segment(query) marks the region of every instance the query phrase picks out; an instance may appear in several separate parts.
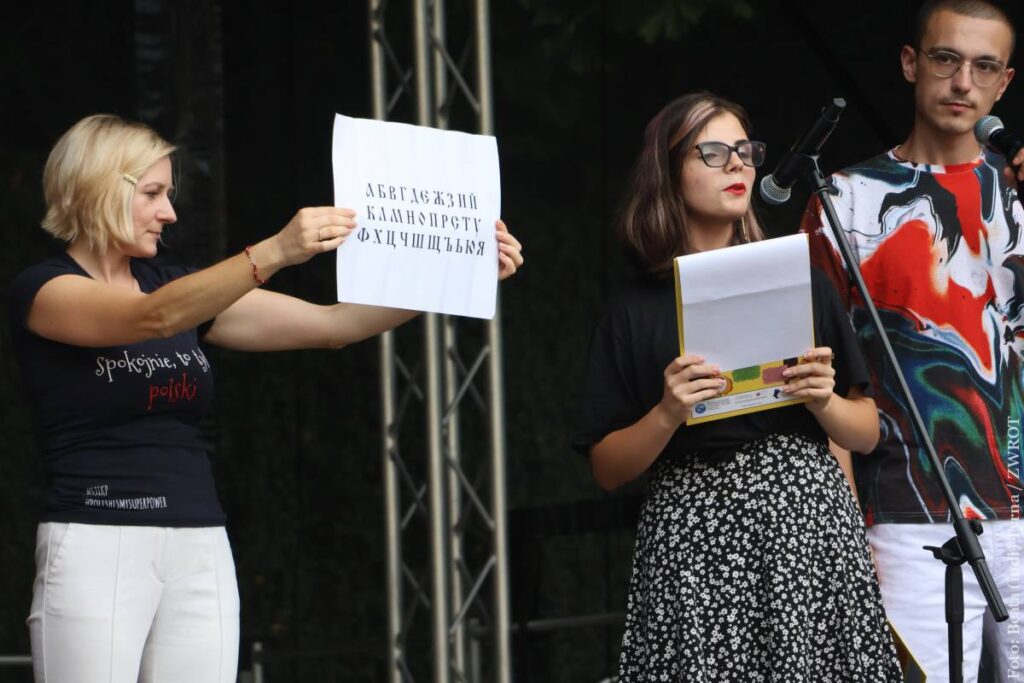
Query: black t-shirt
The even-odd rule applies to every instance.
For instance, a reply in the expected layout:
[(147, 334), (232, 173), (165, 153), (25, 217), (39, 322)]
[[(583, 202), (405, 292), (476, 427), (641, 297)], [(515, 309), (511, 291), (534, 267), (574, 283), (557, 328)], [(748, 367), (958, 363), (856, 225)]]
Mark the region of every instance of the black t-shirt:
[[(51, 279), (65, 275), (90, 277), (66, 252), (25, 270), (16, 277), (11, 287), (10, 320), (14, 348), (28, 396), (36, 414), (48, 483), (43, 521), (184, 527), (223, 526), (225, 517), (216, 494), (208, 454), (210, 448), (201, 435), (198, 422), (213, 400), (213, 373), (199, 342), (211, 323), (170, 337), (114, 347), (90, 348), (67, 345), (40, 337), (26, 328), (27, 315), (36, 294)], [(131, 260), (131, 269), (143, 292), (149, 293), (190, 270), (158, 260)]]
[[(671, 280), (661, 281), (640, 280), (630, 285), (611, 302), (592, 339), (586, 388), (571, 445), (578, 451), (588, 455), (590, 447), (610, 433), (634, 424), (662, 400), (665, 367), (679, 355), (679, 347), (674, 284)], [(745, 444), (772, 433), (799, 433), (824, 440), (824, 431), (802, 403), (678, 428), (659, 457), (681, 457), (697, 451), (707, 458), (728, 457)], [(837, 293), (823, 274), (812, 268), (812, 294), (816, 346), (830, 346), (835, 353), (836, 393), (845, 396), (852, 385), (867, 390), (869, 375), (852, 325)]]

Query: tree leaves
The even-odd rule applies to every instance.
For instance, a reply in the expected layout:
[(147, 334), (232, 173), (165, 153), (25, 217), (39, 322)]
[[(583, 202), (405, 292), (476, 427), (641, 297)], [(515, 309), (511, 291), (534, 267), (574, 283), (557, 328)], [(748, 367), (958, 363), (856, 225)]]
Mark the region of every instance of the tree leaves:
[(601, 52), (605, 41), (635, 41), (641, 45), (653, 45), (676, 42), (691, 37), (701, 26), (718, 18), (732, 17), (750, 21), (756, 15), (751, 0), (584, 0), (519, 0), (519, 4), (532, 18), (532, 24), (536, 31), (532, 47), (539, 50), (548, 58), (567, 63), (573, 73), (580, 74), (601, 68)]
[(755, 14), (753, 4), (748, 0), (636, 0), (630, 3), (623, 0), (520, 0), (521, 6), (534, 15), (534, 25), (540, 28), (555, 28), (558, 40), (569, 41), (586, 32), (587, 24), (607, 19), (608, 27), (616, 33), (642, 39), (647, 45), (663, 41), (677, 41), (692, 33), (706, 18), (717, 14), (751, 20)]

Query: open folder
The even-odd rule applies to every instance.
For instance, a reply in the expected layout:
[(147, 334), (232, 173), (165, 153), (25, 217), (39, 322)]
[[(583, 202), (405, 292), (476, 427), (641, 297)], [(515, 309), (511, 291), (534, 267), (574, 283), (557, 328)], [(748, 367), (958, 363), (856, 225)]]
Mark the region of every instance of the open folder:
[(784, 369), (801, 361), (802, 353), (814, 347), (813, 314), (808, 240), (805, 233), (682, 256), (674, 260), (680, 355), (696, 354), (706, 359), (706, 363), (718, 365), (726, 382), (726, 389), (721, 395), (694, 405), (688, 425), (804, 402), (809, 398), (792, 398), (781, 391)]

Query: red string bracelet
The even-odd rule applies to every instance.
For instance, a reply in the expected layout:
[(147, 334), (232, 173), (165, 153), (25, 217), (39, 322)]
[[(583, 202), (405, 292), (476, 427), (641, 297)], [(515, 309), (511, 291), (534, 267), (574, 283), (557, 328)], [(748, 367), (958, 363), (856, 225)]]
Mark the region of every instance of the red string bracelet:
[(268, 281), (260, 278), (258, 271), (256, 260), (251, 250), (253, 245), (250, 245), (243, 248), (252, 265), (253, 273), (253, 277), (257, 284), (258, 285), (263, 285)]

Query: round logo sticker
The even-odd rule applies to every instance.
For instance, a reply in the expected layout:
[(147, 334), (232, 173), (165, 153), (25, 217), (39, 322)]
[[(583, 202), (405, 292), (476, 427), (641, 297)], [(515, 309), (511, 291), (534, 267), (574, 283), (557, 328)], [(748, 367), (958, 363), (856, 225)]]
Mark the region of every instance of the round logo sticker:
[(694, 406), (694, 414), (701, 415), (706, 412), (707, 408), (706, 403), (699, 403)]

